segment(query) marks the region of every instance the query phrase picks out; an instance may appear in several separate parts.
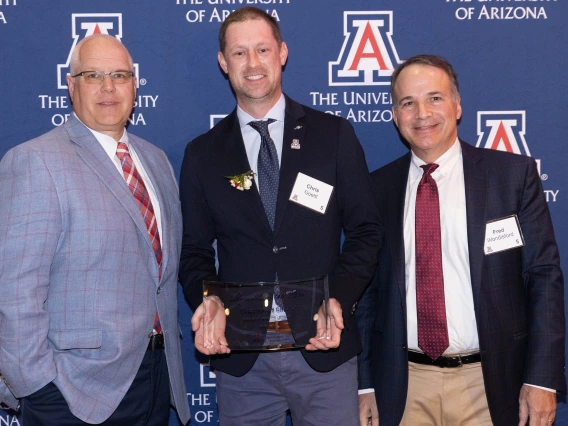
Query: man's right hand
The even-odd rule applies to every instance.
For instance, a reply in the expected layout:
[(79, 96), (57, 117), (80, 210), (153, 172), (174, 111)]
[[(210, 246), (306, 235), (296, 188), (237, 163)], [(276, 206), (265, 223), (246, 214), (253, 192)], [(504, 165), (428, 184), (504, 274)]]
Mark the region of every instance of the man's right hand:
[(194, 313), (191, 321), (192, 325), (192, 329), (195, 333), (195, 346), (198, 351), (206, 355), (225, 354), (231, 353), (225, 338), (226, 317), (223, 305), (216, 296), (212, 296), (205, 299), (202, 304), (198, 307)]
[(379, 426), (379, 415), (374, 392), (362, 394), (358, 396), (359, 404), (359, 416), (360, 426)]

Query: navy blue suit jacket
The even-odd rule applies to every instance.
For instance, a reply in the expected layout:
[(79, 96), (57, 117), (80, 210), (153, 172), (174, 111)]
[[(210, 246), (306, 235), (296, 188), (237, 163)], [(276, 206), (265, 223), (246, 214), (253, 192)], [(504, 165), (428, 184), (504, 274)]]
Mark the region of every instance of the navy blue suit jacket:
[[(246, 153), (236, 110), (205, 134), (188, 144), (182, 166), (180, 186), (184, 229), (180, 267), (180, 280), (189, 303), (194, 310), (202, 301), (202, 280), (209, 279), (236, 282), (273, 281), (276, 273), (281, 281), (294, 280), (330, 274), (330, 296), (336, 298), (342, 306), (346, 325), (339, 349), (325, 352), (304, 352), (304, 357), (313, 369), (320, 371), (329, 371), (356, 355), (361, 349), (358, 330), (352, 309), (374, 274), (380, 238), (378, 214), (374, 205), (369, 175), (363, 151), (350, 124), (344, 119), (305, 107), (286, 97), (283, 145), (274, 232), (270, 227), (255, 183), (250, 190), (240, 191), (231, 186), (225, 176), (241, 174), (251, 169)], [(298, 171), (332, 185), (334, 189), (325, 215), (288, 201)], [(235, 376), (242, 376), (252, 367), (259, 353), (233, 353), (212, 358), (212, 367)], [(215, 270), (214, 252), (211, 245), (216, 238), (220, 270)], [(300, 149), (291, 149), (293, 139), (299, 139)], [(341, 252), (340, 240), (343, 229), (345, 238)]]
[[(565, 351), (565, 329), (563, 276), (559, 264), (559, 255), (549, 212), (534, 160), (529, 157), (474, 147), (462, 142), (467, 218), (467, 229), (471, 278), (484, 381), (492, 422), (498, 426), (510, 426), (518, 423), (518, 396), (523, 382), (567, 392), (564, 373)], [(360, 388), (374, 387), (381, 426), (398, 425), (403, 415), (407, 393), (408, 377), (405, 264), (403, 229), (403, 216), (407, 181), (411, 157), (410, 153), (372, 173), (373, 189), (385, 231), (376, 274), (358, 307), (357, 315), (362, 323), (365, 348), (360, 358)], [(525, 241), (524, 247), (488, 255), (483, 251), (486, 222), (517, 214)]]

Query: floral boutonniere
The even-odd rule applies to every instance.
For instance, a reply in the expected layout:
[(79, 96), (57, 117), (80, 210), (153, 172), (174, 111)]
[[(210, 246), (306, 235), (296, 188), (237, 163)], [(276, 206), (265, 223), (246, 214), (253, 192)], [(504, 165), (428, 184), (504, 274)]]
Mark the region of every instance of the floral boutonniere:
[(251, 170), (247, 171), (247, 172), (233, 176), (224, 176), (228, 179), (230, 184), (235, 188), (241, 191), (250, 189), (252, 185), (252, 181), (255, 173)]

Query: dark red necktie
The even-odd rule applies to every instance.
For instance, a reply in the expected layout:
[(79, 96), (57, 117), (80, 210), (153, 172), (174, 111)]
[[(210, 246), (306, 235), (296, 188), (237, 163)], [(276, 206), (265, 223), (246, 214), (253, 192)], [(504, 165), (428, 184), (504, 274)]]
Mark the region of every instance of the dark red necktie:
[(443, 278), (440, 219), (439, 198), (436, 182), (431, 175), (439, 166), (433, 163), (421, 166), (424, 172), (417, 189), (415, 215), (416, 293), (418, 333), (418, 345), (422, 351), (435, 361), (448, 348), (449, 344), (444, 293), (444, 282)]
[[(125, 180), (134, 197), (144, 219), (145, 224), (148, 231), (159, 269), (159, 279), (161, 279), (162, 267), (161, 269), (162, 256), (162, 252), (157, 223), (150, 197), (142, 178), (135, 167), (127, 145), (119, 141), (118, 144), (116, 154), (121, 163)], [(154, 326), (154, 330), (160, 335), (162, 331), (160, 320), (156, 311)]]

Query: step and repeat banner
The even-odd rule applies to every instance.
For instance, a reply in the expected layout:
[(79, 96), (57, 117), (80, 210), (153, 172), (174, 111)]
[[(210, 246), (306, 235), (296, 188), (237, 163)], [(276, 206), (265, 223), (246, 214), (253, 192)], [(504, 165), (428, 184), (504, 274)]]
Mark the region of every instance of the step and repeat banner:
[[(283, 74), (284, 91), (300, 103), (346, 118), (352, 123), (365, 150), (370, 171), (406, 153), (392, 120), (389, 78), (395, 65), (418, 53), (441, 54), (451, 62), (459, 75), (463, 112), (458, 135), (473, 145), (531, 156), (537, 160), (544, 191), (551, 210), (565, 270), (568, 270), (568, 198), (567, 194), (568, 134), (567, 34), (568, 0), (134, 0), (0, 0), (0, 158), (12, 147), (63, 124), (72, 112), (65, 81), (72, 47), (85, 36), (99, 32), (114, 35), (126, 45), (134, 60), (139, 86), (135, 109), (130, 117), (129, 130), (163, 148), (178, 174), (186, 143), (207, 130), (233, 109), (236, 104), (228, 82), (217, 65), (217, 33), (220, 25), (230, 12), (245, 5), (260, 7), (280, 21), (283, 37), (289, 48), (289, 58)], [(215, 397), (215, 375), (193, 348), (189, 308), (181, 301), (180, 312), (187, 389), (193, 424), (218, 424)], [(16, 414), (0, 410), (0, 426), (21, 424)], [(556, 425), (568, 425), (568, 406), (559, 404)], [(179, 424), (173, 414), (169, 425)]]

